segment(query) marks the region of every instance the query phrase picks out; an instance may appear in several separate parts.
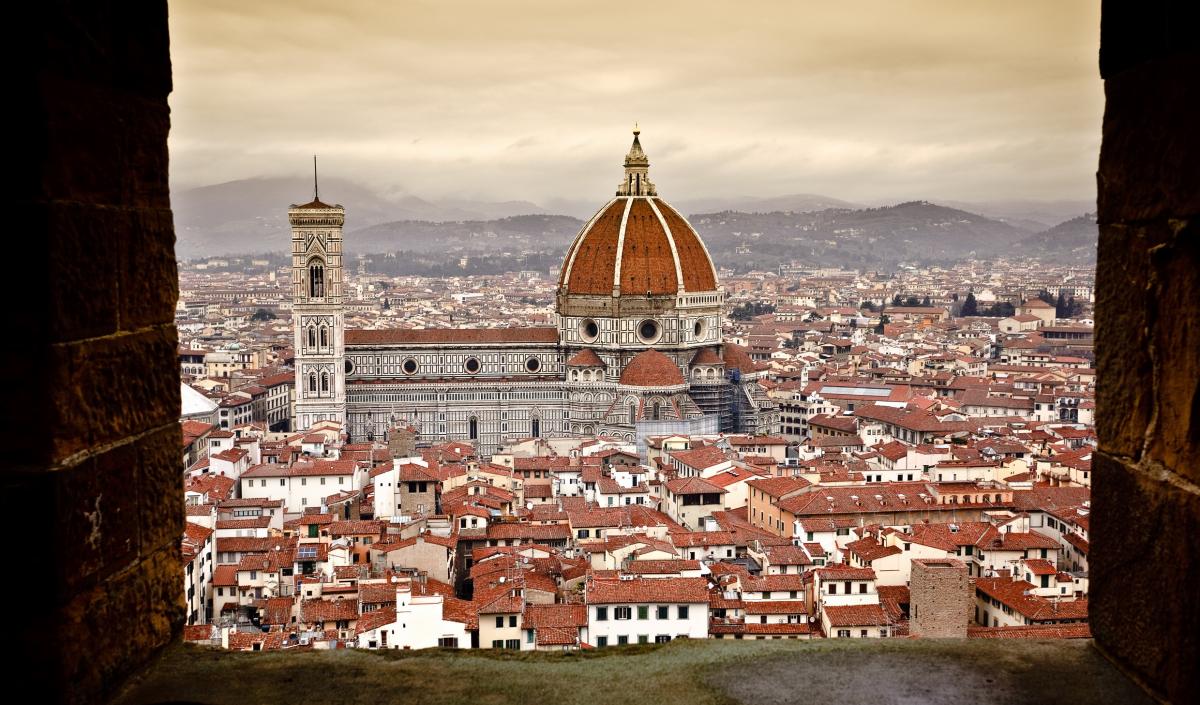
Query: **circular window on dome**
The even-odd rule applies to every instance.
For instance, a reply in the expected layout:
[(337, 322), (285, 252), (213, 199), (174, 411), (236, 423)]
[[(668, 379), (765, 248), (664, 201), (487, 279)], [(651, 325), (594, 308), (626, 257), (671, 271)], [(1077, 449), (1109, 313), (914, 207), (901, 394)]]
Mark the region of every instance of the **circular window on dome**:
[(704, 319), (697, 319), (694, 325), (694, 338), (700, 339), (704, 337), (706, 333), (706, 327)]
[(580, 322), (579, 331), (580, 336), (587, 342), (593, 342), (598, 338), (599, 332), (598, 324), (593, 319), (586, 319)]
[(535, 373), (540, 370), (541, 366), (540, 360), (535, 357), (529, 357), (525, 363), (525, 367), (528, 372)]
[(480, 362), (476, 357), (471, 357), (466, 360), (464, 364), (464, 368), (468, 373), (473, 374), (478, 373), (481, 367)]
[(658, 340), (660, 333), (660, 329), (658, 323), (652, 320), (645, 320), (638, 325), (638, 333), (639, 337), (643, 343), (652, 343)]
[(354, 364), (350, 359), (346, 359), (344, 364), (345, 374), (349, 375), (353, 374), (355, 368)]
[(416, 360), (412, 358), (407, 358), (402, 364), (402, 369), (405, 374), (414, 374), (418, 369), (418, 364)]

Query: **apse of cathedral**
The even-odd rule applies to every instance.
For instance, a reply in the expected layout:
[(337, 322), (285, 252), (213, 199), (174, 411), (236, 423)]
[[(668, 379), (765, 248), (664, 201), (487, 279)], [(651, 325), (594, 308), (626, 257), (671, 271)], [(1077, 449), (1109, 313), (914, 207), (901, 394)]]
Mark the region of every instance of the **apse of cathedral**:
[(584, 225), (568, 249), (560, 271), (555, 304), (557, 325), (544, 327), (344, 330), (342, 239), (345, 208), (315, 200), (291, 208), (293, 311), (297, 384), (296, 421), (301, 429), (323, 419), (343, 422), (352, 440), (384, 439), (392, 426), (412, 426), (427, 441), (465, 440), (487, 455), (506, 443), (532, 437), (606, 435), (630, 441), (671, 433), (770, 433), (778, 414), (757, 381), (762, 373), (744, 348), (722, 340), (724, 294), (705, 244), (683, 216), (659, 196), (649, 174), (649, 164), (636, 128), (617, 191)]

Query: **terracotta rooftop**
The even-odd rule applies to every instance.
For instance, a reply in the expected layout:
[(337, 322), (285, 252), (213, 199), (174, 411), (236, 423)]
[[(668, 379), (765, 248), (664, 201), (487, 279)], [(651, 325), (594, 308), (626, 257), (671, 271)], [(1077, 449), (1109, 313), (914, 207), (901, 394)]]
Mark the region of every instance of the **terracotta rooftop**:
[(568, 367), (607, 367), (601, 359), (591, 348), (586, 348), (581, 350), (570, 358), (566, 363)]
[(716, 291), (717, 285), (716, 272), (699, 236), (679, 213), (660, 199), (652, 197), (619, 197), (609, 202), (585, 225), (566, 254), (559, 283), (562, 294), (611, 295), (616, 287), (628, 295), (673, 295), (680, 291), (697, 292)]
[(635, 355), (620, 376), (619, 384), (626, 386), (643, 387), (668, 387), (686, 384), (680, 370), (673, 360), (664, 354), (654, 349), (648, 349)]

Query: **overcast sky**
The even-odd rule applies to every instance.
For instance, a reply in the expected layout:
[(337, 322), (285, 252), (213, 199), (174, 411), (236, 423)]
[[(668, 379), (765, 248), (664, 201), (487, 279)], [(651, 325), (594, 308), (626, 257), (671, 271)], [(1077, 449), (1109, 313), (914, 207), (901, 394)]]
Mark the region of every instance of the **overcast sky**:
[(722, 2), (437, 1), (177, 0), (170, 4), (174, 79), (171, 138), (172, 176), (176, 188), (261, 176), (298, 175), (310, 168), (311, 153), (320, 153), (323, 173), (355, 180), (389, 193), (496, 200), (605, 199), (615, 188), (634, 121), (639, 123), (653, 178), (667, 199), (811, 193), (862, 201), (1092, 198), (1104, 97), (1097, 71), (1099, 0), (813, 0)]

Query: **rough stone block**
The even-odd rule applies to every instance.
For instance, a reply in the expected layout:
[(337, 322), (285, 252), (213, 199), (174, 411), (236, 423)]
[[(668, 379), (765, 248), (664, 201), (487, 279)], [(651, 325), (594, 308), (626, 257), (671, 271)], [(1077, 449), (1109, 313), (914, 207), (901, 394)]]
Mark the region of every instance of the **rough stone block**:
[(129, 330), (149, 325), (173, 323), (178, 294), (178, 274), (174, 248), (175, 242), (172, 213), (169, 209), (147, 209), (131, 214), (131, 236), (120, 240), (119, 253), (120, 324), (122, 329)]
[(149, 552), (165, 547), (178, 547), (182, 535), (184, 522), (183, 483), (179, 462), (181, 442), (181, 431), (176, 423), (140, 440), (138, 444), (138, 513), (141, 524), (141, 535), (142, 551)]
[(181, 565), (178, 549), (166, 548), (149, 555), (129, 569), (90, 589), (80, 593), (58, 613), (57, 644), (59, 648), (58, 675), (62, 702), (75, 703), (96, 702), (102, 695), (110, 695), (123, 679), (173, 639), (181, 630), (185, 615), (182, 593)]
[(121, 252), (115, 245), (128, 238), (129, 216), (119, 210), (69, 202), (56, 202), (52, 204), (35, 204), (25, 209), (19, 217), (29, 221), (21, 226), (31, 232), (45, 232), (47, 236), (32, 241), (31, 274), (49, 281), (51, 276), (70, 285), (49, 287), (39, 308), (43, 320), (30, 322), (46, 329), (45, 339), (51, 342), (68, 341), (111, 334), (117, 331), (120, 290), (113, 275), (119, 271)]
[(1162, 243), (1161, 228), (1155, 231), (1118, 225), (1101, 226), (1097, 268), (1096, 337), (1097, 369), (1097, 429), (1105, 448), (1115, 453), (1137, 458), (1144, 444), (1144, 434), (1153, 409), (1152, 385), (1153, 365), (1149, 355), (1147, 309), (1142, 294), (1149, 285), (1149, 249)]
[(1195, 666), (1200, 660), (1195, 634), (1200, 627), (1200, 611), (1194, 609), (1195, 586), (1200, 583), (1200, 562), (1195, 560), (1195, 537), (1200, 531), (1200, 497), (1164, 480), (1149, 464), (1128, 465), (1100, 451), (1092, 457), (1095, 466), (1092, 505), (1095, 520), (1090, 531), (1090, 622), (1093, 635), (1103, 648), (1174, 702), (1193, 702), (1199, 685)]
[[(41, 170), (42, 192), (47, 199), (69, 200), (128, 209), (147, 208), (169, 208), (169, 187), (161, 175), (168, 172), (167, 154), (163, 148), (169, 128), (169, 110), (163, 101), (134, 95), (115, 97), (108, 86), (83, 83), (49, 75), (42, 81), (43, 100), (47, 103), (48, 117), (45, 162)], [(124, 238), (135, 238), (134, 233), (121, 233)]]
[(1200, 434), (1197, 406), (1200, 375), (1200, 328), (1188, 313), (1200, 291), (1200, 236), (1196, 220), (1102, 226), (1097, 278), (1098, 428), (1104, 450), (1137, 459), (1145, 452), (1193, 481), (1200, 480), (1200, 457), (1195, 440)]
[(114, 442), (132, 435), (177, 421), (180, 407), (178, 369), (177, 334), (173, 325), (82, 342), (56, 345), (50, 350), (49, 375), (45, 390), (57, 428), (52, 445), (53, 459), (58, 461), (83, 449)]
[(137, 498), (139, 491), (137, 480), (137, 453), (133, 444), (124, 443), (73, 467), (55, 472), (56, 504), (60, 509), (56, 516), (57, 555), (69, 558), (58, 563), (64, 573), (60, 585), (69, 589), (83, 580), (95, 577), (101, 579), (128, 566), (136, 559), (140, 549)]
[(1156, 60), (1125, 71), (1105, 81), (1107, 99), (1098, 174), (1098, 207), (1100, 224), (1143, 221), (1167, 217), (1182, 217), (1200, 215), (1200, 189), (1181, 187), (1195, 179), (1195, 155), (1200, 154), (1200, 132), (1194, 125), (1200, 100), (1200, 56)]

